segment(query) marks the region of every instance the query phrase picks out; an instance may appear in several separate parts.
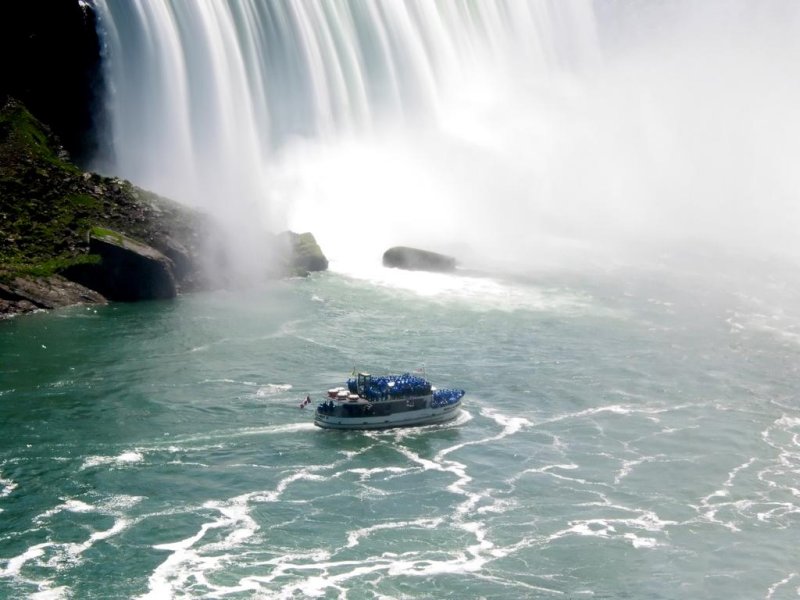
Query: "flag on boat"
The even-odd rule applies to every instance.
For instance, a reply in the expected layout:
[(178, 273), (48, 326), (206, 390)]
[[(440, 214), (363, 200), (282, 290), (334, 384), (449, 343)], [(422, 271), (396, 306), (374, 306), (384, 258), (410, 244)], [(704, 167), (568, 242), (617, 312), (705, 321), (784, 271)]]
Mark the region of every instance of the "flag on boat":
[(301, 409), (304, 408), (305, 408), (305, 406), (311, 403), (311, 399), (310, 396), (307, 396), (305, 400), (301, 402), (299, 406)]

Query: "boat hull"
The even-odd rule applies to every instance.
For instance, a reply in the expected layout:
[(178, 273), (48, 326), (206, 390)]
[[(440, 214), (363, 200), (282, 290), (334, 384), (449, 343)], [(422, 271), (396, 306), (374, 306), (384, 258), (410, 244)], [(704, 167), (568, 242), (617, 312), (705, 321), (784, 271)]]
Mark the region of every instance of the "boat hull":
[(314, 424), (319, 427), (329, 429), (372, 430), (426, 425), (442, 423), (452, 420), (458, 415), (461, 405), (461, 400), (451, 404), (435, 408), (427, 408), (378, 416), (357, 416), (353, 417), (321, 414), (318, 410), (315, 416)]

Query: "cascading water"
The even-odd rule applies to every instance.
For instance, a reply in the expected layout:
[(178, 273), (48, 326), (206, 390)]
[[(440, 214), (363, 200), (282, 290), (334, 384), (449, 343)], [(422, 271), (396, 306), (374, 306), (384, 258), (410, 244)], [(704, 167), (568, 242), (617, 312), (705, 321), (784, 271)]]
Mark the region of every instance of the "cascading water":
[[(593, 18), (590, 2), (548, 2), (388, 1), (366, 2), (246, 1), (234, 2), (163, 0), (140, 2), (97, 1), (106, 45), (106, 61), (116, 163), (111, 169), (141, 185), (234, 220), (278, 230), (287, 226), (314, 231), (328, 254), (363, 254), (365, 240), (373, 242), (374, 261), (387, 243), (416, 241), (435, 248), (462, 237), (453, 215), (467, 216), (477, 198), (460, 198), (463, 188), (448, 189), (462, 167), (472, 168), (469, 144), (462, 143), (461, 112), (483, 111), (500, 84), (522, 73), (530, 85), (541, 85), (562, 67), (579, 64), (594, 53)], [(451, 153), (463, 147), (447, 173), (429, 168), (440, 152)]]
[(514, 261), (528, 267), (574, 260), (581, 264), (629, 256), (648, 244), (689, 240), (779, 251), (795, 250), (800, 217), (794, 200), (800, 177), (786, 159), (800, 151), (800, 124), (787, 117), (800, 96), (800, 83), (784, 75), (800, 54), (796, 35), (800, 11), (788, 1), (758, 7), (746, 2), (666, 2), (643, 5), (615, 1), (330, 0), (326, 1), (97, 0), (106, 48), (115, 171), (141, 185), (226, 217), (242, 241), (245, 228), (312, 230), (336, 266), (364, 261), (374, 264), (389, 244), (415, 244), (489, 262)]

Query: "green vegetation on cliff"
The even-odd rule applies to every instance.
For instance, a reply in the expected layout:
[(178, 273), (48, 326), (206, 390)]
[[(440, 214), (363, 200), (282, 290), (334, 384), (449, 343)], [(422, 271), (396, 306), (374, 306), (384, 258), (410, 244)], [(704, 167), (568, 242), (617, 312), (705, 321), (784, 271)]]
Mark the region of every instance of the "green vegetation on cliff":
[[(74, 165), (51, 132), (20, 103), (12, 100), (0, 109), (0, 317), (43, 308), (51, 308), (83, 302), (102, 302), (108, 299), (138, 299), (174, 295), (177, 290), (187, 290), (206, 285), (197, 267), (201, 241), (208, 237), (210, 221), (202, 214), (135, 187), (129, 182), (82, 171)], [(129, 252), (101, 254), (93, 240), (100, 238), (123, 239), (135, 241)], [(170, 285), (155, 285), (163, 279)]]
[(6, 279), (22, 273), (44, 276), (63, 271), (73, 265), (95, 261), (87, 255), (90, 230), (94, 227), (117, 231), (148, 244), (165, 246), (176, 237), (184, 247), (192, 242), (201, 216), (172, 202), (135, 187), (127, 181), (84, 172), (73, 165), (48, 128), (40, 122), (19, 102), (10, 101), (0, 111), (0, 269)]
[[(78, 303), (170, 297), (184, 291), (236, 282), (227, 273), (237, 271), (236, 257), (225, 247), (223, 229), (206, 215), (136, 187), (129, 182), (79, 170), (71, 161), (53, 134), (20, 103), (12, 100), (0, 109), (0, 316)], [(311, 233), (300, 235), (288, 232), (272, 248), (278, 269), (273, 273), (266, 265), (262, 273), (246, 273), (249, 282), (270, 276), (281, 276), (327, 269), (328, 262)], [(210, 282), (200, 265), (211, 261), (216, 279)], [(271, 236), (255, 242), (269, 247)]]

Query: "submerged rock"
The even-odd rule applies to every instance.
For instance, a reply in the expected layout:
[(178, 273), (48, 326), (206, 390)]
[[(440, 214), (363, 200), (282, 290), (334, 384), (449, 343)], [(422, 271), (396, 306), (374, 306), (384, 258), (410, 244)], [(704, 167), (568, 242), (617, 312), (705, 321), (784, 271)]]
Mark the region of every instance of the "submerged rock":
[(418, 270), (440, 272), (445, 272), (454, 271), (456, 264), (456, 260), (452, 257), (434, 252), (410, 247), (399, 246), (388, 249), (383, 256), (383, 265), (388, 267), (399, 268), (409, 270)]

